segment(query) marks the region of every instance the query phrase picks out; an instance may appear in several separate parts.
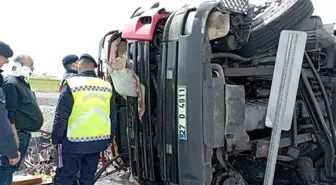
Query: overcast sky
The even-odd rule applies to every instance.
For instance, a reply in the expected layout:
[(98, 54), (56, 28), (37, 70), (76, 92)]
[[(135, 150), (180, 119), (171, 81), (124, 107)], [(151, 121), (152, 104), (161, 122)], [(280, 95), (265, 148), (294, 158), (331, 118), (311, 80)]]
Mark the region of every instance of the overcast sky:
[[(0, 33), (0, 40), (4, 41), (10, 44), (15, 54), (27, 54), (33, 57), (35, 64), (35, 73), (39, 74), (47, 72), (49, 75), (62, 76), (64, 70), (61, 64), (61, 60), (65, 55), (73, 53), (79, 55), (83, 53), (88, 53), (96, 57), (98, 53), (98, 46), (100, 38), (109, 31), (122, 28), (134, 10), (139, 6), (143, 4), (149, 4), (156, 1), (148, 0), (135, 0), (131, 1), (121, 0), (0, 0), (1, 10)], [(313, 0), (315, 7), (315, 14), (320, 15), (325, 23), (331, 23), (336, 22), (335, 0)], [(172, 7), (176, 7), (194, 2), (199, 2), (202, 0), (163, 0), (162, 3)], [(265, 0), (250, 0), (251, 3), (261, 3)], [(5, 69), (9, 67), (9, 64)]]

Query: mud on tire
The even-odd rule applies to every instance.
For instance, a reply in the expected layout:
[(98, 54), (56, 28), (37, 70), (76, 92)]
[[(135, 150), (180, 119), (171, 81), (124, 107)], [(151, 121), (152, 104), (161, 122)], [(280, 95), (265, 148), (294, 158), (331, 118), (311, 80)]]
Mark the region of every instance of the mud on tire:
[[(260, 26), (259, 28), (254, 28), (253, 25), (259, 26), (259, 24), (252, 23), (252, 30), (248, 43), (244, 47), (237, 52), (243, 56), (250, 57), (259, 54), (277, 45), (280, 34), (282, 30), (294, 30), (298, 28), (301, 24), (309, 19), (314, 12), (314, 8), (311, 0), (296, 0), (298, 1), (294, 4), (283, 13), (268, 24)], [(264, 14), (259, 18), (263, 19)], [(264, 20), (267, 20), (266, 15)]]

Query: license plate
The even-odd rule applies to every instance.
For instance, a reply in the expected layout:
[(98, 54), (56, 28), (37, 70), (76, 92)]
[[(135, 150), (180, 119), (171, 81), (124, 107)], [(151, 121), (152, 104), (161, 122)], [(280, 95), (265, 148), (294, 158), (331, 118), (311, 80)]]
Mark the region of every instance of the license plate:
[(187, 91), (186, 86), (178, 86), (178, 121), (179, 127), (178, 128), (179, 139), (183, 140), (187, 140), (187, 102)]

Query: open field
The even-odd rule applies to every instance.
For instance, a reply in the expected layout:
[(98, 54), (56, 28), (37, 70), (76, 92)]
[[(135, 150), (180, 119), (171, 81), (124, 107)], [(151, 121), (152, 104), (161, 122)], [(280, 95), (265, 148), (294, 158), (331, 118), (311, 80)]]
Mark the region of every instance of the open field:
[(59, 86), (60, 80), (55, 79), (41, 78), (36, 78), (32, 77), (30, 80), (31, 88), (35, 90), (33, 91), (40, 92), (57, 92)]

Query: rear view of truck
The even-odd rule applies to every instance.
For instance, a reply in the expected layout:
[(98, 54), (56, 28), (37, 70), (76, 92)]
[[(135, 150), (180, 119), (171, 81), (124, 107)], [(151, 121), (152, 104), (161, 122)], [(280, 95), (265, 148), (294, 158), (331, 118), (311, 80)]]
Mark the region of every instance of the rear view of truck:
[[(119, 96), (119, 138), (126, 138), (118, 145), (129, 154), (130, 167), (134, 177), (141, 183), (194, 185), (201, 184), (225, 185), (294, 184), (335, 184), (335, 158), (336, 132), (334, 120), (336, 116), (335, 100), (335, 38), (333, 25), (324, 25), (320, 17), (312, 15), (314, 9), (311, 0), (268, 1), (264, 6), (253, 6), (246, 0), (223, 0), (221, 1), (206, 1), (196, 5), (187, 5), (171, 12), (167, 11), (157, 3), (147, 9), (137, 9), (122, 32), (111, 36), (108, 61), (112, 67), (107, 72)], [(275, 143), (275, 117), (283, 112), (285, 123), (281, 122), (279, 139)], [(276, 175), (267, 184), (266, 180), (273, 166)], [(276, 156), (272, 159), (269, 154), (269, 150), (275, 151)], [(287, 114), (285, 104), (292, 113)], [(276, 161), (274, 165), (270, 165), (272, 160)], [(117, 64), (123, 64), (118, 69)]]

